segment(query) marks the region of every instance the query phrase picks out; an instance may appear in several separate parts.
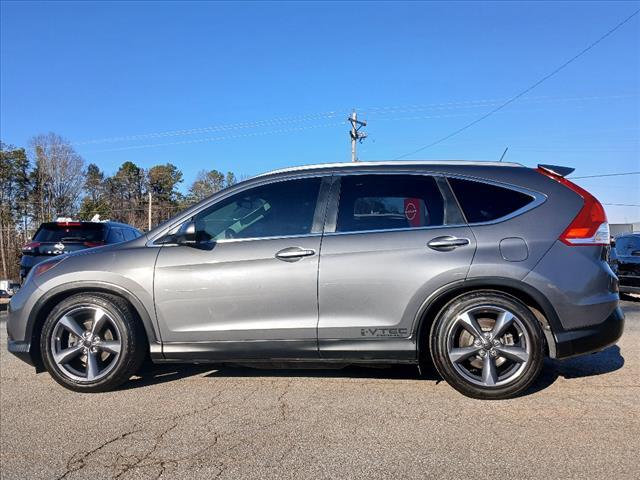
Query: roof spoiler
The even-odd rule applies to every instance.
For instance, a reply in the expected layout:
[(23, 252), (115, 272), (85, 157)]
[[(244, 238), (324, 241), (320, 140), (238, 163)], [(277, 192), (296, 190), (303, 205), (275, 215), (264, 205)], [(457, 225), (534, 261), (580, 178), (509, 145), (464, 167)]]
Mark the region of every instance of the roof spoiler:
[(542, 164), (538, 164), (538, 168), (540, 169), (561, 177), (565, 177), (575, 171), (575, 169), (570, 167)]

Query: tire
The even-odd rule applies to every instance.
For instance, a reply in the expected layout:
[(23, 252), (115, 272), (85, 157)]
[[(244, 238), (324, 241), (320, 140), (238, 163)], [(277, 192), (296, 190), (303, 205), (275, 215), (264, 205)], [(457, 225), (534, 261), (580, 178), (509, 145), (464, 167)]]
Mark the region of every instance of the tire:
[(528, 388), (540, 373), (544, 358), (544, 347), (543, 334), (537, 319), (529, 309), (515, 297), (497, 291), (476, 291), (455, 298), (440, 311), (432, 327), (430, 335), (430, 353), (438, 373), (454, 388), (466, 396), (481, 399), (504, 399), (514, 397)]
[(138, 371), (146, 356), (147, 339), (143, 328), (128, 303), (120, 297), (99, 293), (80, 293), (64, 299), (51, 311), (44, 324), (40, 341), (41, 352), (45, 367), (56, 382), (69, 389), (80, 392), (103, 392), (115, 389)]

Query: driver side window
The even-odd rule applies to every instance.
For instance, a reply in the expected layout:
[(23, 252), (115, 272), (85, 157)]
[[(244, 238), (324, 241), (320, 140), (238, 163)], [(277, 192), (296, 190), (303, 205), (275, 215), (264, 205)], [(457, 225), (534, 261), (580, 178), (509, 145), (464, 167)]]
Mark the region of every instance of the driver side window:
[(236, 194), (211, 206), (194, 217), (197, 241), (215, 241), (236, 238), (240, 239), (303, 235), (311, 233), (321, 178), (308, 178), (277, 182), (253, 188)]

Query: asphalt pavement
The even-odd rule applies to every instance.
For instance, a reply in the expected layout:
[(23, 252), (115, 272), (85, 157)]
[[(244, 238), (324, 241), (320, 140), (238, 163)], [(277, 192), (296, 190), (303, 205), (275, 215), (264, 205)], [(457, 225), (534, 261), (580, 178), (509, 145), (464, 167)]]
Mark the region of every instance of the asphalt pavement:
[(513, 400), (491, 402), (467, 399), (434, 376), (420, 376), (414, 367), (398, 367), (379, 369), (352, 367), (341, 370), (261, 370), (238, 367), (188, 366), (162, 366), (115, 392), (100, 394), (77, 394), (63, 389), (46, 374), (38, 374), (7, 352), (4, 320), (0, 326), (0, 479), (127, 479), (186, 478), (255, 479), (334, 478), (364, 479), (381, 478), (543, 478), (638, 479), (640, 459), (640, 301), (625, 301), (626, 331), (619, 344), (596, 354), (565, 361), (547, 361), (541, 379), (524, 395)]

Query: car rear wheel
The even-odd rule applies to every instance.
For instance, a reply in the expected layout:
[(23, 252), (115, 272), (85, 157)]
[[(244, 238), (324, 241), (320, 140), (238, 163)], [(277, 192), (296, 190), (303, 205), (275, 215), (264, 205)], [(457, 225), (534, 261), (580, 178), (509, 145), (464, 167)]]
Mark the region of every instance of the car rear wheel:
[(431, 331), (431, 355), (437, 370), (450, 385), (467, 396), (485, 399), (502, 399), (512, 397), (527, 389), (540, 373), (544, 359), (542, 334), (538, 321), (529, 309), (516, 298), (497, 292), (485, 291), (466, 294), (453, 300), (439, 314)]
[(91, 293), (75, 295), (64, 300), (54, 308), (46, 320), (41, 338), (41, 352), (47, 370), (58, 383), (72, 390), (86, 392), (94, 392), (107, 391), (117, 387), (136, 373), (145, 357), (146, 340), (143, 331), (127, 303), (121, 298), (109, 295)]

